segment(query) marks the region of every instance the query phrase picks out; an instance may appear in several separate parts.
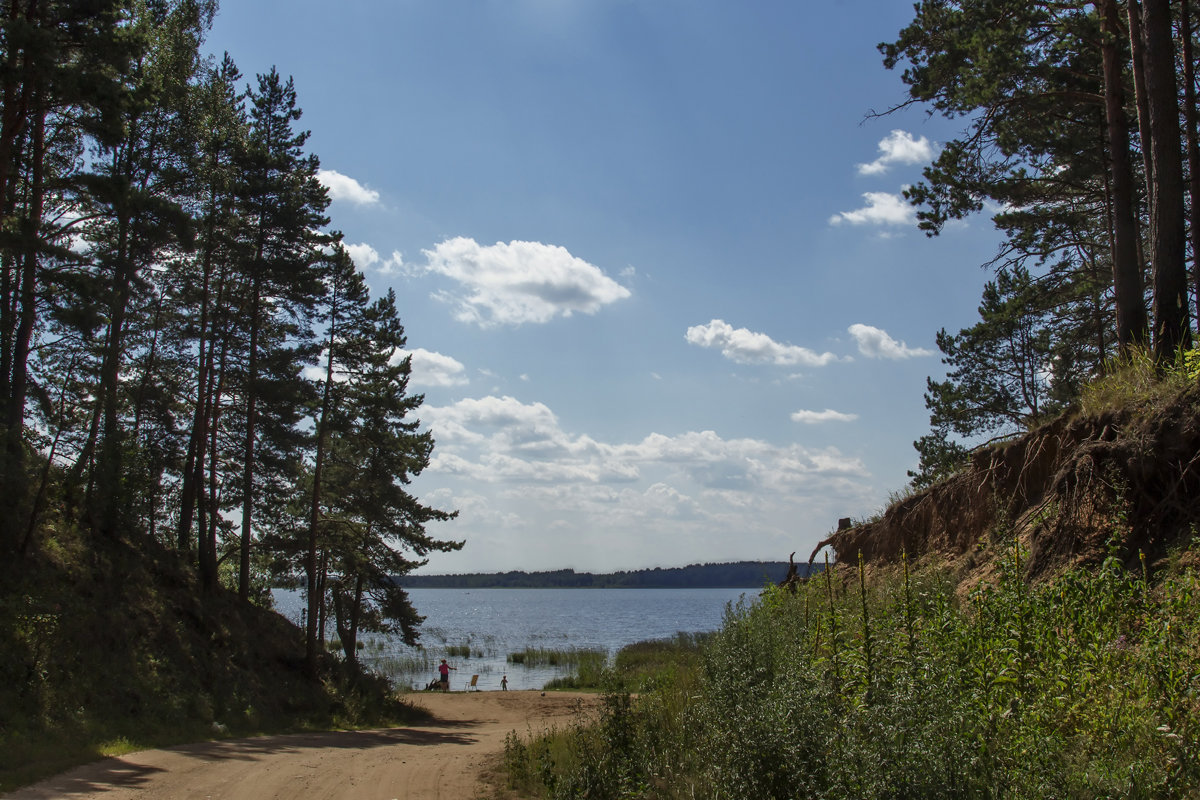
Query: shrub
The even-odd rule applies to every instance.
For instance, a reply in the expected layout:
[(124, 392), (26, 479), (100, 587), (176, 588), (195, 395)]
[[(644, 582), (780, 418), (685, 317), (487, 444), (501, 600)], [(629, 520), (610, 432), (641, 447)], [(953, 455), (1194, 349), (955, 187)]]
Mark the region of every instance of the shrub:
[[(1200, 631), (1200, 578), (1186, 566), (1150, 585), (1146, 568), (1129, 572), (1115, 555), (1096, 568), (1073, 570), (1046, 584), (1030, 585), (1023, 578), (1024, 551), (1014, 545), (999, 562), (995, 579), (959, 599), (950, 576), (934, 568), (911, 576), (906, 570), (868, 582), (862, 570), (841, 565), (805, 583), (796, 595), (771, 587), (757, 602), (729, 608), (723, 628), (692, 653), (683, 647), (636, 698), (613, 691), (599, 724), (558, 734), (553, 744), (539, 740), (521, 745), (539, 753), (536, 770), (525, 769), (531, 783), (546, 797), (905, 798), (1184, 797), (1200, 793)], [(659, 662), (657, 645), (632, 648), (624, 658)]]

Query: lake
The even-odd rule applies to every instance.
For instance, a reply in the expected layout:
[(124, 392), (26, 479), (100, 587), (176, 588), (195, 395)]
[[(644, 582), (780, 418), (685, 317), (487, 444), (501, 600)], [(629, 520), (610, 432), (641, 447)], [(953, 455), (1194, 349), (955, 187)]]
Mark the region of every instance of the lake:
[[(611, 657), (622, 647), (639, 641), (669, 638), (680, 632), (709, 632), (721, 628), (726, 607), (745, 595), (748, 602), (758, 595), (757, 589), (413, 589), (407, 590), (418, 613), (426, 618), (421, 628), (421, 647), (411, 649), (397, 638), (366, 634), (359, 654), (364, 664), (390, 677), (397, 686), (422, 687), (434, 677), (441, 657), (457, 668), (451, 675), (451, 690), (463, 690), (476, 673), (480, 690), (499, 690), (502, 676), (507, 675), (509, 690), (540, 689), (550, 680), (571, 670), (546, 666), (530, 667), (507, 663), (508, 655), (529, 648), (555, 650), (603, 650)], [(274, 590), (275, 606), (280, 613), (299, 624), (303, 602), (300, 591)], [(446, 655), (449, 647), (470, 647), (471, 656)]]

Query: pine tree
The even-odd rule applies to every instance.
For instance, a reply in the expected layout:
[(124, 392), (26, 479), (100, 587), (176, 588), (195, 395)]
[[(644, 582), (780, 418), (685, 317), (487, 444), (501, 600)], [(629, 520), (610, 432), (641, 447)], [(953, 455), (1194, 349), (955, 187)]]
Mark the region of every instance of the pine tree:
[(1122, 35), (1121, 14), (1116, 0), (1104, 0), (1098, 5), (1102, 20), (1101, 39), (1105, 100), (1106, 138), (1111, 172), (1109, 201), (1111, 236), (1111, 255), (1116, 318), (1116, 333), (1121, 355), (1127, 357), (1132, 348), (1146, 344), (1149, 328), (1143, 292), (1142, 264), (1139, 255), (1137, 217), (1137, 201), (1130, 148), (1130, 132), (1126, 107), (1126, 66), (1128, 59), (1121, 44), (1128, 40)]
[(431, 431), (420, 431), (420, 421), (412, 417), (425, 398), (407, 393), (412, 357), (398, 357), (406, 338), (396, 310), (394, 293), (390, 292), (369, 308), (370, 336), (366, 339), (361, 361), (348, 373), (346, 392), (348, 430), (331, 441), (329, 472), (326, 488), (333, 607), (347, 657), (353, 659), (354, 642), (365, 624), (400, 633), (407, 643), (415, 643), (420, 619), (395, 579), (422, 564), (429, 552), (457, 550), (463, 543), (437, 539), (427, 534), (426, 524), (453, 519), (458, 512), (445, 512), (422, 504), (406, 488), (428, 465), (434, 443)]
[(28, 477), (26, 473), (27, 402), (34, 385), (30, 365), (56, 281), (55, 268), (74, 259), (67, 245), (73, 219), (61, 215), (76, 204), (71, 196), (80, 191), (78, 154), (88, 142), (110, 142), (117, 133), (127, 89), (122, 80), (138, 42), (123, 28), (123, 4), (112, 0), (81, 2), (54, 2), (50, 0), (9, 0), (0, 9), (0, 304), (0, 488), (11, 505), (0, 521), (0, 551), (11, 550), (28, 515)]
[[(175, 146), (189, 83), (199, 64), (198, 46), (211, 19), (211, 10), (185, 0), (177, 3), (137, 5), (126, 30), (142, 44), (128, 76), (129, 95), (120, 136), (98, 150), (96, 173), (87, 179), (89, 212), (95, 219), (86, 228), (106, 320), (91, 431), (77, 468), (85, 478), (84, 514), (87, 525), (113, 538), (132, 525), (133, 495), (152, 490), (147, 486), (133, 487), (138, 441), (129, 437), (149, 392), (126, 396), (127, 389), (140, 383), (122, 378), (140, 338), (157, 352), (163, 320), (162, 291), (155, 291), (153, 271), (177, 249), (191, 247), (190, 218), (179, 202)], [(155, 351), (140, 367), (154, 370)], [(149, 386), (150, 377), (145, 375), (139, 385)]]
[(239, 167), (243, 159), (248, 127), (243, 98), (236, 85), (242, 76), (227, 53), (220, 64), (210, 69), (194, 92), (189, 117), (189, 161), (187, 173), (193, 183), (190, 190), (198, 235), (193, 257), (184, 263), (180, 302), (195, 310), (195, 320), (186, 333), (194, 342), (192, 413), (182, 470), (175, 541), (180, 550), (190, 550), (193, 527), (197, 529), (200, 575), (205, 586), (217, 585), (216, 527), (209, 524), (212, 497), (205, 493), (207, 466), (217, 461), (218, 454), (209, 446), (218, 429), (223, 366), (232, 331), (227, 299), (231, 295), (234, 269), (244, 251), (237, 208)]
[(936, 339), (948, 370), (944, 381), (927, 380), (926, 405), (930, 412), (931, 434), (913, 443), (921, 456), (921, 467), (913, 474), (914, 485), (922, 486), (953, 472), (962, 464), (968, 450), (950, 438), (952, 434), (966, 439), (1024, 430), (1061, 408), (1052, 390), (1056, 370), (1069, 373), (1070, 364), (1056, 363), (1051, 316), (1041, 304), (1046, 297), (1025, 269), (1002, 270), (995, 281), (987, 282), (979, 308), (980, 322), (952, 336), (942, 329)]
[(322, 548), (322, 494), (324, 487), (326, 454), (331, 435), (348, 433), (343, 383), (352, 379), (364, 360), (364, 348), (369, 347), (368, 310), (369, 293), (361, 274), (356, 269), (347, 251), (338, 242), (328, 262), (325, 301), (322, 305), (321, 320), (326, 328), (323, 377), (318, 383), (321, 399), (315, 415), (315, 443), (304, 564), (307, 586), (308, 607), (307, 648), (310, 671), (314, 670), (319, 633), (324, 630), (321, 612), (324, 608), (325, 560), (317, 557)]
[[(242, 465), (240, 496), (242, 504), (239, 575), (239, 595), (245, 600), (249, 595), (250, 561), (257, 497), (269, 481), (265, 467), (286, 463), (285, 448), (271, 448), (265, 436), (268, 422), (277, 439), (290, 433), (285, 417), (297, 398), (300, 366), (308, 355), (311, 332), (305, 317), (322, 291), (317, 263), (328, 237), (317, 232), (329, 223), (324, 214), (329, 202), (327, 192), (317, 179), (318, 159), (302, 150), (309, 134), (292, 130), (301, 116), (292, 80), (284, 82), (274, 69), (258, 78), (257, 89), (250, 93), (250, 128), (243, 171), (242, 212), (246, 219), (249, 251), (242, 268), (241, 296), (238, 301), (248, 349), (241, 388), (243, 445), (240, 454)], [(275, 414), (263, 416), (263, 403), (273, 401)]]
[[(1145, 100), (1148, 111), (1149, 147), (1154, 172), (1150, 180), (1151, 240), (1151, 261), (1153, 268), (1153, 302), (1154, 332), (1153, 343), (1156, 360), (1161, 364), (1173, 359), (1178, 349), (1190, 343), (1189, 310), (1185, 257), (1184, 185), (1181, 152), (1180, 118), (1170, 0), (1145, 0), (1142, 4), (1142, 26), (1143, 37), (1142, 62), (1145, 75)], [(1135, 4), (1131, 3), (1130, 15), (1135, 13)]]

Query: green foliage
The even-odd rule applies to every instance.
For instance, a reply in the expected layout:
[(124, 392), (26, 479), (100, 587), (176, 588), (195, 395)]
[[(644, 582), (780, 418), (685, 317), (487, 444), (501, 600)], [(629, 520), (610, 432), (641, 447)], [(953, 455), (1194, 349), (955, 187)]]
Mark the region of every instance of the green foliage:
[(981, 321), (952, 337), (942, 329), (936, 339), (949, 371), (944, 382), (928, 381), (926, 404), (931, 412), (931, 422), (935, 429), (947, 429), (966, 437), (1006, 428), (1024, 428), (1048, 413), (1050, 378), (1047, 368), (1051, 363), (1051, 333), (1043, 318), (1044, 311), (1038, 307), (1039, 295), (1029, 271), (1019, 268), (1001, 270), (996, 280), (986, 284), (979, 310)]
[(633, 698), (619, 694), (609, 701), (599, 724), (531, 742), (509, 740), (512, 780), (546, 797), (857, 798), (1184, 797), (1200, 792), (1200, 708), (1195, 699), (1200, 690), (1200, 615), (1196, 605), (1200, 575), (1186, 567), (1149, 585), (1142, 567), (1129, 572), (1115, 553), (1097, 568), (1073, 570), (1046, 584), (1031, 585), (1023, 578), (1025, 553), (1010, 547), (993, 579), (960, 599), (948, 575), (933, 569), (866, 580), (865, 571), (831, 570), (795, 595), (769, 587), (757, 603), (731, 608), (723, 629), (704, 645), (698, 660)]
[(472, 649), (470, 643), (466, 643), (458, 645), (448, 645), (446, 648), (446, 653), (447, 657), (453, 657), (470, 658), (472, 654)]
[[(948, 373), (944, 380), (930, 379), (926, 399), (931, 415), (931, 433), (915, 443), (921, 459), (913, 484), (923, 487), (952, 473), (965, 462), (961, 441), (1019, 430), (1076, 400), (1087, 381), (1103, 373), (1112, 352), (1145, 343), (1153, 329), (1156, 362), (1189, 337), (1181, 223), (1185, 213), (1168, 202), (1150, 203), (1151, 197), (1181, 198), (1183, 171), (1178, 162), (1178, 113), (1170, 43), (1171, 15), (1180, 12), (1164, 3), (1152, 6), (1158, 45), (1144, 48), (1140, 65), (1160, 77), (1135, 83), (1127, 11), (1136, 19), (1136, 4), (1062, 4), (1013, 0), (918, 0), (911, 22), (879, 48), (886, 68), (900, 70), (910, 104), (962, 123), (960, 134), (944, 144), (919, 183), (905, 190), (922, 229), (935, 236), (950, 222), (987, 209), (1003, 237), (998, 254), (985, 265), (996, 270), (996, 280), (985, 289), (979, 324), (938, 338)], [(1143, 282), (1148, 277), (1156, 319), (1148, 326)]]
[[(0, 373), (0, 493), (8, 503), (0, 519), (0, 781), (8, 781), (13, 758), (38, 770), (97, 754), (105, 741), (117, 747), (204, 735), (210, 724), (242, 732), (301, 724), (353, 724), (392, 715), (398, 708), (384, 683), (354, 665), (359, 630), (393, 630), (412, 642), (421, 620), (391, 576), (405, 573), (431, 551), (461, 546), (427, 536), (423, 525), (454, 516), (422, 505), (403, 487), (428, 465), (433, 443), (413, 415), (422, 397), (407, 393), (410, 363), (390, 363), (405, 339), (393, 294), (372, 300), (325, 214), (330, 201), (307, 141), (295, 86), (273, 68), (243, 92), (241, 75), (228, 55), (218, 65), (200, 54), (216, 11), (215, 0), (47, 2), (9, 7), (0, 20), (0, 63), (4, 64), (5, 121), (0, 132)], [(270, 570), (294, 575), (307, 568), (313, 587), (310, 631), (332, 611), (346, 663), (329, 659), (310, 638), (307, 681), (292, 668), (304, 643), (289, 624), (266, 612)], [(338, 382), (337, 411), (321, 416), (311, 367), (322, 337), (332, 358), (325, 386)], [(325, 416), (335, 417), (326, 487), (317, 476)]]
[(1200, 349), (1189, 349), (1182, 352), (1183, 370), (1188, 380), (1193, 382), (1200, 381)]
[(918, 469), (906, 471), (911, 481), (910, 486), (914, 489), (923, 489), (950, 477), (963, 468), (967, 463), (970, 451), (960, 443), (949, 438), (947, 431), (943, 429), (937, 429), (919, 438), (913, 444), (919, 455)]
[(1200, 380), (1200, 349), (1181, 350), (1174, 360), (1164, 365), (1157, 364), (1152, 353), (1147, 348), (1132, 348), (1127, 358), (1111, 360), (1104, 375), (1083, 387), (1080, 399), (1080, 409), (1083, 414), (1096, 417), (1119, 410), (1145, 414), (1151, 414)]
[(1072, 400), (1081, 380), (1078, 347), (1072, 346), (1059, 353), (1055, 344), (1065, 340), (1054, 319), (1055, 301), (1024, 267), (1001, 268), (996, 279), (986, 284), (979, 309), (980, 322), (953, 335), (941, 329), (936, 340), (948, 373), (943, 381), (927, 380), (925, 403), (930, 412), (931, 433), (913, 443), (920, 455), (919, 470), (909, 473), (915, 487), (922, 488), (951, 475), (965, 464), (969, 450), (950, 436), (970, 439), (993, 434), (1023, 431), (1060, 410), (1064, 402)]
[(597, 688), (605, 685), (609, 678), (609, 673), (607, 669), (608, 658), (606, 652), (595, 650), (582, 650), (575, 653), (571, 665), (573, 669), (570, 675), (557, 677), (546, 683), (544, 688), (548, 690), (555, 689), (574, 689)]

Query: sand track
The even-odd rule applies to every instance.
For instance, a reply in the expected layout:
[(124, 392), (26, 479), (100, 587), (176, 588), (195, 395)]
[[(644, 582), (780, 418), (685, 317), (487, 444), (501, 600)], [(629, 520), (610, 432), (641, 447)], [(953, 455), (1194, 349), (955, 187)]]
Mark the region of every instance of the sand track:
[(344, 732), (310, 733), (205, 742), (135, 753), (88, 764), (4, 796), (8, 800), (46, 800), (50, 798), (122, 800), (281, 800), (296, 798), (339, 798), (361, 800), (472, 800), (485, 789), (480, 777), (489, 759), (502, 751), (506, 734), (514, 730), (523, 735), (567, 724), (596, 705), (596, 695), (515, 691), (411, 695), (413, 703), (429, 709), (435, 719), (412, 727)]

